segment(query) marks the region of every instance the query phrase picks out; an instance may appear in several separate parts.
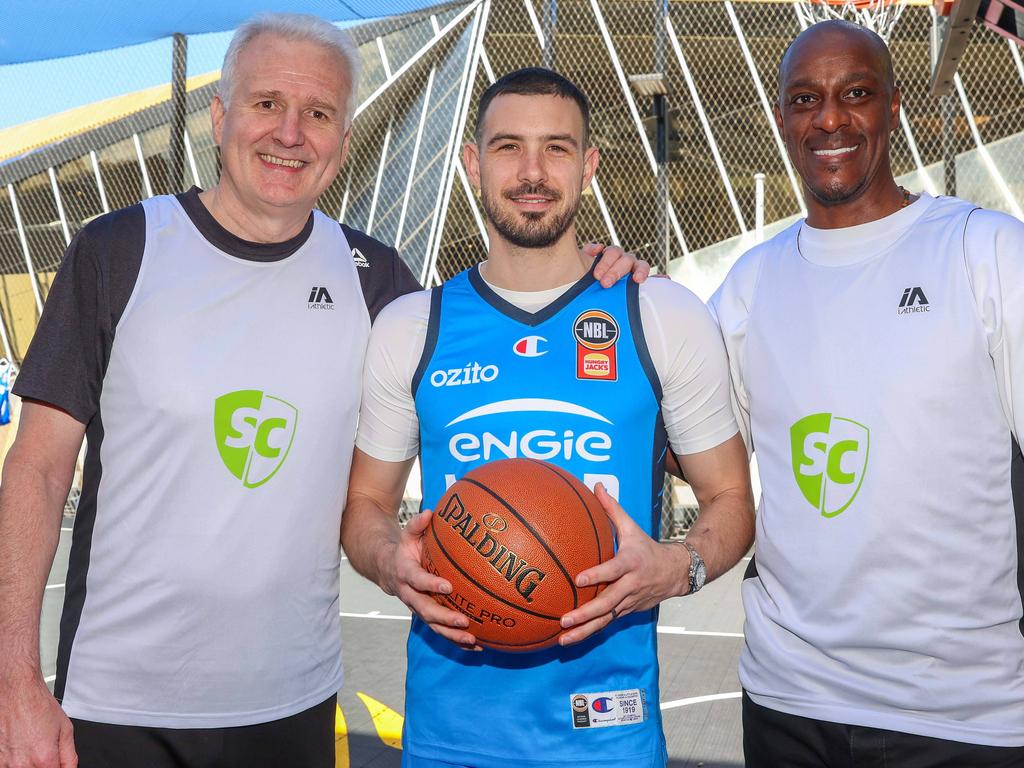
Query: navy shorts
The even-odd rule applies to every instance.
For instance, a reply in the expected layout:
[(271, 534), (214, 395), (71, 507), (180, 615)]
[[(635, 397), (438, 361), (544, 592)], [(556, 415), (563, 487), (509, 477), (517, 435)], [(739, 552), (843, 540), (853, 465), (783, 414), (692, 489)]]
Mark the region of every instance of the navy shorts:
[(79, 768), (335, 768), (335, 713), (337, 696), (333, 696), (324, 702), (295, 715), (266, 723), (246, 726), (203, 729), (179, 729), (116, 725), (73, 719), (75, 745), (79, 758)]

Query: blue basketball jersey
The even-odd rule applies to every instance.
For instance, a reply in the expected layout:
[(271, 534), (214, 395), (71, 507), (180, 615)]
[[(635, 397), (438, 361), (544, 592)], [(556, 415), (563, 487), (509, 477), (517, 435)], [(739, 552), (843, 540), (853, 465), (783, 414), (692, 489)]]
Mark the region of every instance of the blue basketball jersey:
[[(504, 458), (527, 457), (553, 462), (592, 487), (600, 481), (650, 536), (659, 536), (665, 433), (660, 410), (661, 389), (642, 334), (637, 285), (627, 278), (604, 290), (589, 273), (550, 306), (531, 314), (505, 301), (484, 283), (476, 266), (433, 290), (426, 344), (412, 387), (420, 425), (424, 508), (432, 508), (450, 484), (481, 464)], [(463, 651), (415, 618), (409, 638), (404, 758), (412, 766), (418, 758), (486, 768), (506, 768), (511, 763), (538, 768), (572, 765), (663, 766), (666, 760), (659, 705), (655, 610), (624, 616), (581, 644), (525, 653)]]

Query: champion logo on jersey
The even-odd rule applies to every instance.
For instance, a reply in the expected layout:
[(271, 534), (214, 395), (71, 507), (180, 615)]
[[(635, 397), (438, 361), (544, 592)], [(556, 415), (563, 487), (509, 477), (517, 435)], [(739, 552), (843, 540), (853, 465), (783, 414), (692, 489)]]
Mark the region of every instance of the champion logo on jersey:
[(334, 303), (326, 286), (312, 286), (308, 299), (307, 308), (313, 310), (334, 310)]
[(604, 713), (610, 712), (614, 707), (613, 700), (605, 695), (594, 700), (591, 706), (595, 712)]
[(548, 350), (541, 347), (547, 343), (547, 339), (540, 336), (532, 335), (519, 339), (513, 346), (513, 351), (517, 356), (526, 357), (537, 357), (545, 355)]
[(930, 312), (930, 305), (923, 291), (919, 286), (905, 288), (898, 307), (898, 315), (926, 312)]
[(370, 264), (368, 260), (362, 252), (357, 248), (353, 248), (352, 251), (353, 260), (356, 266), (360, 268), (369, 268)]

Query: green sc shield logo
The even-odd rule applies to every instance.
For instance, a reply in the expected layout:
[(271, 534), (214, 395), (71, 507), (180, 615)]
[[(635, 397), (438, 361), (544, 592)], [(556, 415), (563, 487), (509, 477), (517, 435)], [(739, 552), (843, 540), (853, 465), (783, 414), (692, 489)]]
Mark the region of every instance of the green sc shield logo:
[(297, 423), (297, 409), (282, 399), (270, 396), (258, 390), (241, 390), (222, 395), (215, 400), (214, 425), (217, 448), (226, 468), (248, 488), (254, 488), (267, 482), (283, 464), (291, 446)]
[(869, 429), (860, 423), (826, 413), (817, 413), (802, 418), (791, 426), (792, 466), (796, 482), (806, 500), (825, 517), (834, 517), (846, 510), (853, 502), (861, 486), (866, 472), (869, 448)]

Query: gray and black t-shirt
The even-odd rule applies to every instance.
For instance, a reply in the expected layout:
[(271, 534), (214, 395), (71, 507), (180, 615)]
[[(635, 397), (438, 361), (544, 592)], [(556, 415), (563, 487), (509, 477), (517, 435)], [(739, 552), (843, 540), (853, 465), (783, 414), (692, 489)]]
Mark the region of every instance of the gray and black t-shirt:
[(223, 727), (270, 721), (304, 710), (333, 694), (342, 683), (338, 602), (338, 538), (360, 397), (362, 364), (371, 320), (389, 300), (420, 287), (393, 249), (314, 211), (302, 232), (286, 243), (246, 243), (225, 230), (208, 214), (195, 189), (177, 197), (158, 197), (91, 222), (74, 240), (61, 266), (15, 389), (17, 395), (57, 406), (87, 426), (88, 453), (66, 587), (55, 691), (70, 716), (102, 722), (167, 727)]

